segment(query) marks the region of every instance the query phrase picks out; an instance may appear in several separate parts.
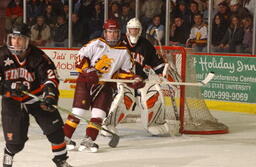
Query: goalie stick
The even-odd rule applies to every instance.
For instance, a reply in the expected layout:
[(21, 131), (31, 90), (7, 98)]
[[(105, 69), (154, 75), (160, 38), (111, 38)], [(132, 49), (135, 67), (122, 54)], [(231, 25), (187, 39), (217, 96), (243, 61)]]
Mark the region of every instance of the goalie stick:
[[(212, 80), (215, 75), (213, 72), (209, 73), (205, 78), (205, 79), (199, 82), (177, 82), (161, 81), (144, 81), (147, 83), (155, 84), (159, 84), (176, 85), (193, 86), (203, 86), (207, 84)], [(111, 82), (128, 83), (132, 83), (136, 82), (135, 80), (131, 80), (117, 79), (100, 79), (100, 81), (107, 82)]]
[[(95, 126), (101, 130), (103, 130), (107, 132), (112, 135), (112, 137), (108, 144), (109, 146), (113, 148), (117, 146), (119, 142), (120, 137), (116, 134), (104, 128), (100, 125), (95, 123), (93, 123), (86, 119), (77, 115), (72, 113), (72, 112), (65, 108), (61, 107), (57, 105), (51, 105), (55, 108), (62, 111), (68, 113), (66, 114), (70, 114), (82, 120), (87, 122), (88, 123), (90, 122), (91, 123)], [(30, 93), (26, 91), (23, 91), (21, 92), (39, 101), (43, 101), (43, 99)]]

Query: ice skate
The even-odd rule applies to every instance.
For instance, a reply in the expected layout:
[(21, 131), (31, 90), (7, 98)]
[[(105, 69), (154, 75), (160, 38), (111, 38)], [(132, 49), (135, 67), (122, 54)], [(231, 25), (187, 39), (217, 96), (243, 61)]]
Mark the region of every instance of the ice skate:
[(94, 143), (90, 137), (87, 136), (83, 139), (82, 140), (78, 149), (78, 151), (82, 151), (86, 150), (90, 152), (94, 153), (98, 151), (99, 147), (96, 143)]
[(67, 140), (66, 141), (66, 147), (67, 151), (69, 151), (74, 150), (76, 146), (76, 142), (70, 139), (69, 139)]
[(169, 127), (167, 123), (163, 123), (165, 124), (156, 125), (148, 127), (147, 131), (152, 135), (155, 136), (161, 136), (170, 135), (169, 131)]
[(12, 167), (13, 160), (13, 156), (10, 155), (5, 153), (3, 157), (3, 167)]
[(57, 160), (55, 161), (54, 159), (54, 161), (56, 165), (56, 167), (73, 167), (71, 165), (66, 162), (66, 160)]

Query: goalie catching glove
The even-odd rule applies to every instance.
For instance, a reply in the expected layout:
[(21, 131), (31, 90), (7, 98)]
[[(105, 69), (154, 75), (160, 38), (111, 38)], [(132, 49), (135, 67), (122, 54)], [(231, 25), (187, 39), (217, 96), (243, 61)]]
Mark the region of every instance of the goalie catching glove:
[(57, 105), (59, 93), (58, 89), (52, 84), (46, 84), (44, 88), (43, 89), (43, 100), (40, 105), (43, 110), (47, 111), (52, 112), (56, 110), (53, 106), (53, 105)]

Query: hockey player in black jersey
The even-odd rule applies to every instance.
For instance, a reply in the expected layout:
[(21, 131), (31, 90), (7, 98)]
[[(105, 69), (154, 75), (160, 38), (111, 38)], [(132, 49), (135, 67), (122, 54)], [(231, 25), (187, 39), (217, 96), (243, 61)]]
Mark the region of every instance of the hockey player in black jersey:
[(163, 59), (158, 56), (154, 47), (149, 41), (142, 36), (141, 35), (142, 31), (142, 27), (140, 21), (136, 18), (132, 18), (127, 24), (126, 35), (124, 36), (123, 41), (124, 42), (131, 53), (132, 56), (135, 64), (135, 73), (140, 76), (142, 76), (145, 80), (147, 77), (143, 69), (146, 66), (150, 66), (157, 74), (161, 74), (164, 68), (165, 63), (164, 65)]
[[(51, 144), (52, 151), (54, 156), (53, 161), (57, 167), (71, 167), (66, 161), (68, 157), (66, 149), (66, 144), (64, 140), (63, 123), (62, 119), (58, 111), (51, 106), (57, 103), (59, 94), (58, 87), (59, 82), (55, 65), (43, 51), (29, 43), (29, 30), (26, 24), (15, 25), (10, 35), (8, 33), (6, 45), (0, 48), (0, 93), (2, 96), (2, 110), (1, 114), (4, 137), (6, 142), (4, 152), (3, 167), (11, 167), (13, 162), (14, 155), (23, 150), (25, 143), (28, 139), (27, 135), (29, 124), (29, 114), (31, 114), (35, 119)], [(39, 102), (30, 97), (22, 93), (26, 91), (43, 98), (43, 102)]]
[[(145, 129), (152, 135), (168, 135), (170, 128), (165, 123), (167, 122), (165, 116), (169, 111), (163, 107), (164, 105), (162, 99), (169, 99), (169, 97), (157, 97), (163, 95), (162, 92), (168, 92), (169, 95), (170, 89), (164, 85), (151, 85), (147, 84), (144, 88), (135, 91), (129, 88), (124, 85), (120, 84), (119, 91), (114, 100), (110, 109), (110, 113), (103, 123), (103, 127), (116, 133), (118, 133), (116, 127), (120, 122), (124, 120), (127, 115), (134, 113), (135, 106), (140, 106), (138, 110), (141, 110), (141, 120), (143, 124)], [(164, 60), (158, 56), (154, 47), (148, 40), (141, 36), (142, 28), (140, 21), (136, 18), (130, 19), (127, 24), (127, 29), (123, 41), (126, 45), (131, 53), (135, 66), (135, 73), (145, 79), (149, 77), (148, 72), (145, 72), (145, 67), (149, 66), (151, 71), (156, 79), (164, 79), (161, 74), (162, 74), (165, 66)], [(107, 136), (109, 135), (106, 131), (101, 131), (102, 136)]]

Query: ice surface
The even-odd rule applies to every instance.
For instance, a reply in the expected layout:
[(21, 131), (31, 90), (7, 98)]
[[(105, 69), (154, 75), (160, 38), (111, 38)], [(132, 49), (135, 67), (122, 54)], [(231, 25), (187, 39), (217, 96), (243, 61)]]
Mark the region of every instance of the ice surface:
[[(256, 167), (256, 115), (216, 111), (211, 113), (221, 121), (230, 127), (230, 134), (214, 135), (183, 135), (179, 137), (151, 137), (142, 127), (140, 123), (121, 124), (118, 128), (121, 137), (120, 142), (117, 148), (110, 148), (107, 144), (110, 139), (99, 136), (96, 142), (100, 145), (100, 151), (97, 153), (79, 152), (73, 151), (69, 152), (69, 157), (68, 161), (75, 167)], [(15, 156), (14, 167), (55, 167), (51, 160), (52, 156), (50, 145), (35, 122), (31, 120), (32, 121), (29, 133), (29, 140), (26, 144), (24, 150)], [(85, 123), (81, 123), (74, 135), (74, 139), (79, 143), (80, 139), (84, 136), (85, 128)], [(67, 108), (71, 108), (71, 100), (60, 99), (60, 105)], [(1, 131), (0, 145), (0, 149), (4, 150), (4, 139)], [(67, 114), (62, 114), (65, 120)], [(0, 156), (3, 157), (3, 153), (1, 151)]]

